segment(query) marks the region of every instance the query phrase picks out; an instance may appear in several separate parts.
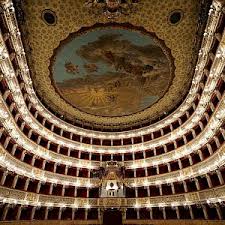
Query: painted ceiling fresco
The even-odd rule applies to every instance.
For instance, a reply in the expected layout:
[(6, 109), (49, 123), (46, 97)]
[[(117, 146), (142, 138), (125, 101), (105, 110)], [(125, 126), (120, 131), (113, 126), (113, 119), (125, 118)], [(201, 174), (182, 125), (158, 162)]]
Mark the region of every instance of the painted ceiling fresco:
[(166, 92), (172, 80), (173, 76), (170, 70), (169, 61), (160, 46), (158, 41), (148, 33), (144, 33), (137, 30), (126, 29), (122, 27), (112, 27), (108, 26), (89, 30), (79, 34), (68, 37), (65, 41), (63, 41), (55, 52), (54, 59), (51, 66), (52, 78), (56, 89), (66, 101), (78, 109), (87, 113), (102, 116), (118, 116), (129, 115), (143, 110), (151, 106), (159, 100)]

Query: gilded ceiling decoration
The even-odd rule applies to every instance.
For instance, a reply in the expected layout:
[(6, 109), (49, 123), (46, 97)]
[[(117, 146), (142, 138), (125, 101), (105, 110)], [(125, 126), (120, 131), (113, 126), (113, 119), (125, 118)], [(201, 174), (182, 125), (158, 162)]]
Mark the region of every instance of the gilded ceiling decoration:
[[(86, 0), (54, 0), (48, 1), (38, 0), (34, 1), (24, 0), (22, 4), (24, 15), (24, 23), (20, 24), (25, 44), (33, 81), (37, 93), (45, 104), (66, 117), (77, 122), (90, 124), (94, 126), (121, 128), (155, 119), (172, 109), (178, 104), (187, 93), (193, 74), (196, 57), (199, 46), (195, 40), (201, 39), (199, 23), (199, 17), (201, 10), (200, 1), (190, 0), (155, 0), (153, 5), (150, 0), (142, 0), (137, 3), (135, 12), (125, 16), (120, 16), (109, 20), (106, 16), (101, 14), (97, 16), (89, 11), (85, 5)], [(106, 28), (109, 22), (115, 24), (129, 24), (136, 29), (127, 30), (122, 27), (114, 29), (114, 33), (121, 31), (120, 39), (115, 35), (111, 37), (112, 41), (111, 47), (106, 46), (104, 51), (111, 49), (108, 54), (102, 53), (97, 56), (105, 60), (96, 61), (92, 56), (88, 44), (95, 45), (101, 33), (109, 32), (110, 27)], [(61, 53), (56, 53), (64, 41), (71, 39), (63, 46), (65, 51), (71, 45), (70, 53), (65, 54), (65, 59), (60, 67), (63, 72), (60, 79), (66, 75), (65, 83), (72, 86), (72, 90), (62, 92), (59, 87), (60, 85), (56, 78), (56, 74), (51, 72), (57, 64), (51, 63), (54, 57)], [(136, 53), (138, 44), (132, 42), (130, 37), (134, 34), (139, 35), (138, 38), (148, 38), (149, 42), (154, 39), (156, 52), (146, 53), (143, 58), (140, 50), (135, 58), (128, 50), (128, 46)], [(90, 38), (98, 31), (92, 30), (78, 37), (72, 35), (84, 30), (97, 25), (95, 24), (105, 24), (105, 28), (96, 36), (96, 40)], [(139, 60), (141, 70), (137, 73), (129, 72), (126, 68), (134, 68), (135, 60)], [(119, 43), (112, 50), (112, 45), (119, 40), (126, 40), (125, 49), (120, 55), (118, 49), (123, 47)], [(77, 52), (81, 55), (83, 48), (87, 50), (86, 55), (82, 58), (85, 62), (76, 62)], [(48, 15), (51, 24), (46, 23), (43, 13), (46, 9), (52, 11), (54, 16)], [(90, 39), (79, 45), (75, 46), (74, 42), (83, 36)], [(107, 72), (116, 72), (117, 76), (111, 76), (101, 73), (103, 67), (107, 67)], [(91, 79), (87, 79), (87, 71), (92, 71)], [(124, 38), (123, 33), (130, 32), (129, 38)], [(146, 31), (146, 33), (139, 33), (136, 27)], [(162, 69), (162, 65), (166, 65), (158, 76), (154, 75)], [(123, 65), (118, 66), (120, 59), (124, 60)], [(142, 71), (149, 70), (148, 76)], [(126, 87), (126, 81), (129, 85), (129, 91)], [(174, 63), (175, 72), (171, 70)], [(94, 55), (98, 48), (94, 48)], [(181, 12), (176, 15), (172, 12)], [(69, 79), (74, 79), (70, 84)], [(129, 102), (129, 109), (126, 108)], [(129, 53), (129, 57), (124, 57)], [(76, 98), (74, 93), (78, 93)], [(195, 35), (198, 30), (198, 36)], [(160, 63), (158, 61), (161, 56)]]
[(51, 66), (52, 78), (58, 92), (67, 102), (84, 112), (101, 116), (120, 116), (132, 114), (143, 110), (149, 107), (162, 98), (171, 83), (174, 70), (170, 68), (169, 55), (166, 49), (162, 50), (163, 43), (158, 41), (157, 39), (149, 34), (136, 30), (131, 26), (107, 25), (106, 25), (84, 30), (85, 31), (72, 34), (60, 44), (52, 58)]
[(108, 19), (112, 19), (117, 17), (119, 16), (128, 15), (133, 12), (134, 12), (135, 8), (135, 5), (140, 1), (138, 0), (88, 0), (85, 2), (85, 6), (89, 8), (90, 12), (90, 13), (94, 13), (95, 15), (104, 14)]

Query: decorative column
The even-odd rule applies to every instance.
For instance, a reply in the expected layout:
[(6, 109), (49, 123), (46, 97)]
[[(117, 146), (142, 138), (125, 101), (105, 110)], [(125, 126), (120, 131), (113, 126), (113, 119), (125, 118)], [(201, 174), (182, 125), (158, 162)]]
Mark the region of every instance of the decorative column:
[(50, 186), (49, 191), (49, 195), (51, 195), (53, 190), (53, 185), (55, 184), (51, 183)]
[(187, 186), (186, 181), (181, 182), (183, 183), (183, 185), (185, 193), (189, 191), (188, 190)]
[(43, 117), (42, 124), (44, 127), (45, 125), (46, 119), (44, 118)]
[(44, 220), (47, 220), (48, 219), (48, 215), (49, 207), (46, 207), (45, 209), (45, 213)]
[(171, 168), (170, 163), (165, 163), (167, 164), (168, 172), (171, 172)]
[(126, 213), (127, 209), (126, 208), (122, 208), (121, 210), (122, 214), (122, 218), (123, 224), (125, 222), (126, 218)]
[(10, 93), (10, 90), (6, 90), (3, 95), (4, 96), (2, 96), (4, 100), (5, 102), (8, 97)]
[(150, 219), (153, 220), (153, 212), (152, 208), (149, 209), (150, 213)]
[(205, 175), (206, 177), (209, 188), (212, 188), (213, 184), (212, 186), (212, 182), (210, 176), (207, 174)]
[(38, 146), (39, 145), (41, 140), (41, 136), (38, 136), (37, 141)]
[[(37, 119), (38, 115), (38, 111), (37, 110), (34, 114), (34, 118)], [(30, 105), (28, 107), (30, 111), (32, 105), (33, 104), (28, 104)], [(30, 108), (29, 108), (29, 107), (30, 107)]]
[(205, 111), (204, 115), (207, 121), (208, 123), (210, 118), (208, 113), (206, 112)]
[(44, 158), (42, 165), (42, 170), (45, 170), (46, 160)]
[(205, 205), (202, 205), (202, 207), (204, 215), (204, 219), (208, 220), (208, 216), (207, 212), (206, 207)]
[(68, 148), (67, 156), (69, 156), (70, 158), (71, 152), (71, 148)]
[(182, 163), (180, 159), (176, 160), (178, 161), (179, 169), (183, 169), (183, 167)]
[(168, 149), (166, 145), (164, 143), (163, 147), (164, 153), (167, 153), (168, 151)]
[(187, 139), (185, 135), (182, 136), (182, 137), (184, 141), (185, 146), (187, 143)]
[(168, 125), (170, 126), (170, 130), (173, 131), (174, 129), (173, 130), (173, 125), (172, 124)]
[(139, 208), (136, 208), (137, 214), (137, 219), (140, 219), (140, 212)]
[(216, 170), (217, 175), (221, 185), (225, 184), (224, 183), (224, 180), (220, 171), (218, 170)]
[(63, 174), (67, 175), (68, 173), (68, 167), (70, 166), (66, 165), (65, 168), (65, 173)]
[(218, 216), (218, 217), (221, 221), (223, 218), (221, 210), (219, 206), (218, 205), (217, 203), (216, 205), (216, 209)]
[(200, 188), (199, 182), (197, 178), (194, 178), (194, 179), (196, 186), (196, 187), (199, 192)]
[(219, 129), (223, 137), (224, 140), (225, 138), (225, 130), (224, 129), (220, 127), (220, 129)]
[(222, 97), (221, 93), (217, 90), (215, 90), (216, 95), (219, 101), (220, 101)]
[(204, 158), (201, 150), (198, 150), (198, 154), (200, 158), (201, 161), (204, 161)]
[(102, 160), (103, 156), (102, 158), (102, 153), (100, 153), (100, 161), (102, 164)]
[(13, 104), (12, 102), (9, 108), (10, 112), (12, 113), (13, 110), (16, 104), (15, 103), (14, 101)]
[(180, 126), (182, 125), (182, 121), (179, 117), (178, 119), (178, 122)]
[(175, 194), (175, 190), (174, 183), (171, 183), (172, 194)]
[(20, 126), (21, 131), (23, 131), (25, 124), (25, 122), (22, 122), (21, 127)]
[(125, 160), (124, 153), (122, 153), (122, 162), (126, 161)]
[(195, 139), (197, 135), (196, 134), (195, 130), (193, 129), (191, 129), (191, 134), (192, 132), (193, 139)]
[(57, 148), (57, 153), (60, 154), (60, 147), (62, 146), (58, 145)]
[(213, 113), (215, 110), (215, 108), (213, 104), (211, 103), (213, 102), (209, 102), (209, 106)]
[(53, 173), (56, 173), (57, 165), (57, 163), (54, 163)]
[(193, 160), (191, 156), (189, 154), (188, 156), (189, 162), (192, 167), (193, 164)]
[(157, 186), (159, 187), (159, 192), (162, 197), (163, 194), (162, 189), (162, 185)]
[(150, 196), (150, 187), (149, 186), (145, 187), (147, 188), (147, 194), (149, 198)]
[(180, 214), (178, 206), (175, 207), (177, 218), (178, 219), (180, 219)]
[(22, 209), (22, 206), (19, 206), (17, 211), (16, 220), (20, 220), (21, 213)]
[(34, 166), (36, 158), (36, 155), (33, 155), (31, 163), (31, 166)]
[(208, 150), (211, 156), (213, 153), (212, 148), (210, 144), (207, 143), (206, 145)]
[(166, 211), (164, 206), (162, 209), (163, 215), (163, 219), (166, 220)]
[(18, 180), (18, 176), (19, 178), (18, 173), (14, 178), (12, 186), (12, 188), (15, 188)]
[(51, 142), (51, 140), (50, 142), (48, 139), (46, 148), (49, 150)]
[(26, 153), (27, 152), (23, 151), (20, 158), (21, 161), (24, 161), (24, 156), (25, 158)]
[(5, 205), (2, 216), (1, 220), (3, 221), (7, 219), (6, 218), (8, 211), (9, 208), (9, 204), (5, 204)]
[(74, 208), (72, 208), (72, 220), (76, 219), (75, 218), (75, 213), (76, 209)]
[(5, 149), (6, 149), (8, 145), (11, 138), (12, 137), (8, 136), (5, 141), (3, 146), (4, 148)]
[(154, 138), (154, 133), (152, 131), (151, 136), (152, 141)]
[(2, 175), (0, 183), (2, 187), (3, 185), (4, 187), (4, 185), (6, 178), (7, 174), (8, 176), (8, 171), (4, 171), (3, 175)]
[(30, 180), (30, 178), (27, 178), (24, 186), (24, 191), (27, 191)]
[(77, 187), (75, 185), (74, 190), (74, 197), (77, 197)]
[(58, 220), (61, 220), (62, 213), (63, 209), (61, 206), (59, 209), (58, 218)]
[(190, 115), (188, 111), (185, 112), (185, 113), (187, 117), (188, 120), (190, 117)]
[(62, 190), (62, 194), (60, 195), (64, 196), (65, 194), (65, 185), (63, 185)]
[(16, 144), (14, 144), (11, 152), (12, 155), (15, 155), (15, 151), (16, 151), (18, 145)]
[(85, 220), (87, 220), (88, 216), (88, 210), (89, 209), (85, 208)]
[(35, 206), (33, 206), (31, 214), (31, 218), (29, 219), (34, 220), (34, 218), (35, 212), (37, 207)]
[(221, 146), (221, 145), (219, 141), (218, 137), (214, 136), (213, 138), (216, 144), (218, 150)]
[(194, 216), (193, 211), (191, 206), (190, 205), (188, 206), (190, 214), (192, 221), (194, 218)]
[(203, 131), (204, 127), (203, 123), (200, 121), (198, 123), (201, 129), (201, 131)]

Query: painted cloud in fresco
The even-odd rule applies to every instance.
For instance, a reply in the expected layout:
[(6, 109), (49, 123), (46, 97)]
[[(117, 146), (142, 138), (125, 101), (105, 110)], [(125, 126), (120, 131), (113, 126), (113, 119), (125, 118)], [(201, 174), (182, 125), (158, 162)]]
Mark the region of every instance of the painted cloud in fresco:
[(120, 116), (135, 113), (151, 106), (164, 95), (172, 79), (168, 60), (159, 46), (155, 44), (151, 37), (140, 33), (136, 31), (131, 31), (124, 29), (108, 29), (87, 32), (81, 40), (76, 42), (76, 37), (70, 42), (63, 47), (56, 57), (53, 74), (57, 87), (63, 98), (77, 108), (88, 113), (104, 116)]

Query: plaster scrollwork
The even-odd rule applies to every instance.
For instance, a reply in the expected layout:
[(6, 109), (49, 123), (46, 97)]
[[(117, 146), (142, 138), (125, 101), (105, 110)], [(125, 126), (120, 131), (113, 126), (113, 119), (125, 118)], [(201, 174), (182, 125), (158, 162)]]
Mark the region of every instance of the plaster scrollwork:
[(185, 196), (186, 201), (194, 202), (192, 201), (197, 202), (200, 200), (199, 195), (198, 193), (189, 193), (185, 194)]
[(39, 195), (38, 195), (34, 193), (27, 193), (25, 199), (26, 201), (31, 202), (38, 202), (39, 200)]
[(225, 198), (224, 186), (220, 186), (220, 187), (212, 189), (197, 192), (182, 194), (166, 196), (155, 197), (141, 198), (98, 198), (100, 199), (94, 198), (90, 199), (86, 198), (77, 198), (57, 196), (44, 195), (32, 193), (28, 193), (21, 191), (0, 187), (0, 201), (8, 202), (8, 203), (16, 201), (20, 204), (31, 205), (40, 205), (60, 207), (83, 208), (92, 207), (103, 208), (107, 207), (108, 208), (113, 207), (117, 208), (124, 207), (164, 207), (169, 205), (174, 206), (185, 205), (209, 201), (215, 203), (221, 199)]

